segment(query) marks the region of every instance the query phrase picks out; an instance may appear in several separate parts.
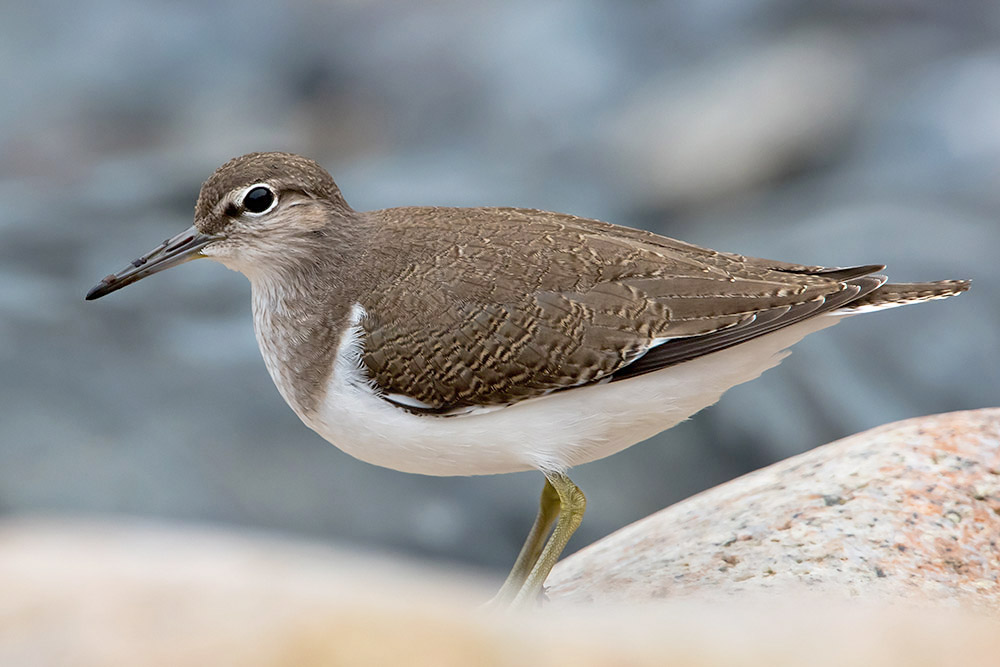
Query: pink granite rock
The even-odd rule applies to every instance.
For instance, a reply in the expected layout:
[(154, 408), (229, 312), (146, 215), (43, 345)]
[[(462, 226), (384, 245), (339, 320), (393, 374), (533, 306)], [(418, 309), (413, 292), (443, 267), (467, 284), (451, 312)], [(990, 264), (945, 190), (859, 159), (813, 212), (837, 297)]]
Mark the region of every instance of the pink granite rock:
[(921, 603), (942, 603), (1000, 610), (1000, 409), (985, 409), (918, 418), (879, 427), (816, 449), (703, 492), (633, 524), (567, 558), (554, 569), (548, 581), (548, 595), (553, 602), (636, 602), (678, 597), (809, 592), (882, 601), (900, 599)]

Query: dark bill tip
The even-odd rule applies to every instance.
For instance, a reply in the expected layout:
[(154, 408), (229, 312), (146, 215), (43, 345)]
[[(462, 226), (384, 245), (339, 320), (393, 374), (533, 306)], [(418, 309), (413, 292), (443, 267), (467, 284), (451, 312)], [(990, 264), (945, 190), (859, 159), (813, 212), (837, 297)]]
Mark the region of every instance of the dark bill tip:
[(84, 300), (93, 300), (105, 295), (114, 290), (113, 285), (116, 277), (112, 274), (104, 278), (95, 286), (88, 291)]

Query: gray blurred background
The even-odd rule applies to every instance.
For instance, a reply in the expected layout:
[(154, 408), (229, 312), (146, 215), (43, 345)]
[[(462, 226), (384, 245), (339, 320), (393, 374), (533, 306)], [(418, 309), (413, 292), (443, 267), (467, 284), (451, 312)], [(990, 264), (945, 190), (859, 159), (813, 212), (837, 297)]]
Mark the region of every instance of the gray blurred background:
[(960, 298), (860, 317), (804, 341), (784, 364), (681, 426), (616, 456), (574, 471), (590, 502), (588, 515), (570, 551), (683, 497), (752, 469), (871, 426), (922, 414), (1000, 405), (998, 278), (1000, 225), (1000, 4), (994, 1), (872, 0), (538, 1), (466, 2), (442, 0), (257, 3), (230, 1), (67, 3), (43, 0), (4, 8), (0, 41), (0, 513), (60, 513), (163, 518), (269, 530), (501, 570), (510, 565), (533, 517), (542, 477), (427, 478), (376, 468), (349, 458), (301, 425), (268, 379), (253, 337), (248, 283), (215, 263), (197, 261), (90, 304), (82, 296), (99, 279), (189, 224), (199, 185), (225, 159), (252, 150), (288, 150), (312, 156), (331, 170), (351, 205), (360, 209), (414, 204), (526, 206), (605, 219), (744, 254), (817, 264), (888, 263), (893, 280), (974, 278), (974, 290)]

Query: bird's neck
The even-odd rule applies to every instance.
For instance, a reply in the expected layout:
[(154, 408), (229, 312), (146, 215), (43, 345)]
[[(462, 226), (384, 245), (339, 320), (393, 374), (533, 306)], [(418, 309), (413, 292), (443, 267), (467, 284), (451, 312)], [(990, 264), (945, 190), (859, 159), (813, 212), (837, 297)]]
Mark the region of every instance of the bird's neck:
[(290, 267), (287, 271), (262, 272), (250, 278), (253, 293), (252, 304), (255, 332), (265, 364), (278, 390), (293, 409), (306, 423), (310, 423), (323, 399), (342, 334), (347, 328), (354, 301), (344, 288), (347, 281), (346, 271), (333, 270), (328, 266), (317, 264), (313, 266)]

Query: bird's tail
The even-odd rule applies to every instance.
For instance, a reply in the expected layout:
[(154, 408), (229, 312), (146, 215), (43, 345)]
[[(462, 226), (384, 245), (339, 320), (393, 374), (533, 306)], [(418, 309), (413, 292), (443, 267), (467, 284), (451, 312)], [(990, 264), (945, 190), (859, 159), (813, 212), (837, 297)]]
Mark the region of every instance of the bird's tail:
[(970, 280), (946, 280), (933, 282), (913, 283), (887, 283), (838, 309), (834, 314), (852, 314), (910, 304), (929, 300), (947, 298), (968, 290), (971, 284)]

